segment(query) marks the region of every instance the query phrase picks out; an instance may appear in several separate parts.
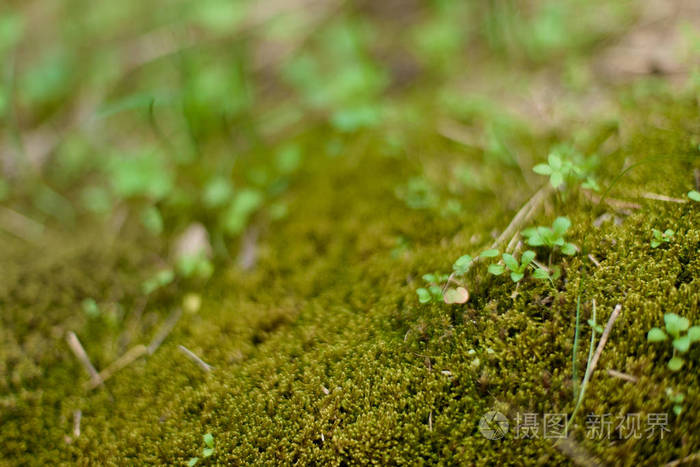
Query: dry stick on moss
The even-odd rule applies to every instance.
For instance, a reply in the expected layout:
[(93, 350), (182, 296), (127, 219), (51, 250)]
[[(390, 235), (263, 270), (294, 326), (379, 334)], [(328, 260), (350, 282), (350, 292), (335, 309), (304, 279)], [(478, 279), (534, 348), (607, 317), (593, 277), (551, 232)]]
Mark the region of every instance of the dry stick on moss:
[(607, 371), (610, 376), (627, 381), (633, 383), (637, 383), (639, 379), (631, 375), (617, 371), (612, 369), (608, 369)]
[(0, 207), (0, 228), (14, 235), (19, 238), (27, 241), (38, 242), (44, 230), (44, 225), (18, 212), (8, 208)]
[(665, 467), (673, 467), (692, 462), (690, 461), (700, 460), (700, 451), (680, 459), (665, 464)]
[(147, 352), (150, 356), (157, 350), (162, 343), (167, 337), (175, 326), (180, 318), (182, 314), (182, 310), (179, 308), (174, 309), (170, 315), (160, 328), (152, 340), (149, 344), (147, 348)]
[(80, 427), (82, 414), (81, 410), (75, 410), (73, 414), (73, 419), (74, 423), (73, 430), (73, 434), (76, 439), (80, 437), (81, 431)]
[(583, 189), (584, 196), (592, 202), (600, 205), (601, 201), (603, 201), (611, 207), (621, 212), (627, 211), (631, 209), (641, 209), (641, 205), (637, 203), (626, 201), (608, 197), (602, 198), (597, 195)]
[(118, 371), (127, 366), (137, 359), (145, 355), (147, 352), (146, 346), (140, 344), (133, 347), (106, 368), (99, 373), (99, 380), (90, 380), (87, 384), (87, 389), (93, 389), (101, 385)]
[(511, 221), (507, 227), (495, 241), (491, 246), (492, 249), (496, 248), (504, 242), (508, 238), (514, 236), (529, 219), (533, 216), (536, 211), (542, 204), (548, 195), (551, 193), (552, 189), (551, 185), (547, 184), (538, 190), (521, 208)]
[(600, 262), (591, 254), (588, 254), (588, 258), (596, 265), (596, 267), (600, 268), (601, 266)]
[(191, 351), (185, 347), (179, 344), (179, 349), (201, 368), (204, 372), (212, 372), (213, 367), (205, 362), (195, 354)]
[[(588, 363), (582, 384), (577, 403), (571, 416), (567, 422), (567, 432), (569, 425), (574, 419), (577, 412), (584, 398), (586, 387), (597, 365), (605, 344), (606, 344), (613, 325), (619, 316), (622, 308), (621, 304), (617, 304), (613, 311), (603, 332), (595, 352), (591, 357), (589, 351), (589, 358)], [(596, 332), (592, 329), (593, 337)]]
[(97, 384), (101, 383), (100, 375), (92, 364), (88, 356), (75, 333), (70, 330), (67, 334), (67, 342), (71, 350), (81, 363), (91, 377), (90, 381)]
[(659, 194), (649, 192), (641, 193), (641, 197), (647, 199), (667, 202), (682, 203), (687, 203), (687, 200), (676, 198), (671, 197)]
[[(511, 252), (516, 241), (517, 242), (519, 232), (523, 225), (531, 219), (542, 204), (548, 195), (552, 190), (551, 185), (547, 184), (538, 190), (520, 209), (513, 218), (507, 227), (490, 247), (492, 249), (496, 248), (509, 236), (511, 236), (509, 243), (506, 248), (506, 252)], [(442, 290), (443, 295), (456, 274), (453, 271), (449, 276)], [(472, 264), (478, 263), (482, 258), (478, 256), (473, 260)]]

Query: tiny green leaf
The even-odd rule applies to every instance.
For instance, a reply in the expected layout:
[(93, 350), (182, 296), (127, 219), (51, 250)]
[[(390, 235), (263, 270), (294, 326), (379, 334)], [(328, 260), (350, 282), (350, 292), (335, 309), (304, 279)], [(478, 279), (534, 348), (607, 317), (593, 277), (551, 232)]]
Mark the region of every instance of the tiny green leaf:
[(551, 278), (547, 270), (543, 268), (537, 268), (533, 273), (533, 277), (537, 279), (543, 280), (547, 280)]
[(537, 164), (537, 165), (533, 167), (533, 171), (538, 174), (543, 175), (550, 175), (552, 174), (552, 170), (549, 165), (545, 164), (541, 163), (543, 164)]
[(682, 406), (678, 404), (677, 404), (673, 406), (673, 411), (676, 416), (680, 416), (680, 415), (682, 412)]
[(100, 310), (97, 304), (94, 299), (90, 298), (86, 298), (86, 299), (82, 301), (82, 307), (85, 314), (92, 318), (98, 317), (100, 314)]
[(505, 252), (502, 256), (503, 260), (508, 268), (512, 271), (517, 271), (519, 268), (519, 264), (517, 260), (513, 257), (513, 255), (506, 253)]
[(550, 181), (551, 185), (555, 188), (557, 188), (562, 185), (564, 181), (563, 176), (560, 172), (553, 172), (550, 178)]
[(206, 445), (211, 448), (213, 447), (214, 443), (213, 435), (210, 433), (206, 433), (208, 434), (203, 435), (203, 439)]
[(490, 264), (488, 268), (488, 272), (493, 275), (499, 276), (499, 275), (503, 274), (504, 270), (505, 270), (503, 265), (499, 264)]
[(564, 244), (561, 248), (562, 253), (569, 256), (575, 255), (577, 251), (577, 249), (575, 245), (571, 243), (564, 243)]
[(666, 313), (664, 316), (664, 320), (666, 327), (667, 332), (673, 336), (677, 338), (681, 331), (686, 331), (689, 327), (689, 322), (687, 318), (678, 315), (674, 313)]
[(427, 303), (431, 301), (432, 297), (429, 291), (425, 288), (417, 288), (416, 292), (419, 298), (419, 302), (422, 303)]
[(499, 250), (497, 249), (490, 249), (481, 253), (479, 256), (485, 258), (493, 258), (498, 256), (499, 254)]
[(548, 157), (549, 166), (554, 170), (558, 170), (562, 168), (562, 162), (561, 158), (558, 154), (554, 153), (550, 153)]
[(512, 281), (515, 282), (517, 282), (521, 280), (524, 276), (524, 274), (523, 273), (511, 272), (510, 276)]
[(437, 282), (436, 278), (434, 274), (426, 274), (422, 276), (422, 277), (424, 281), (429, 283), (433, 283)]
[(528, 250), (523, 253), (521, 258), (522, 264), (521, 269), (529, 265), (534, 259), (536, 255), (534, 251), (530, 250)]
[(672, 343), (673, 343), (673, 346), (678, 352), (683, 353), (687, 352), (689, 348), (691, 343), (690, 339), (687, 335), (682, 337), (674, 339)]
[(212, 448), (204, 448), (202, 452), (203, 457), (205, 458), (209, 457), (214, 453), (214, 449)]
[(552, 223), (552, 229), (554, 233), (558, 236), (562, 236), (571, 226), (571, 221), (566, 217), (559, 217)]
[(694, 200), (692, 201), (700, 202), (700, 192), (699, 192), (695, 190), (690, 190), (687, 195), (689, 199)]
[(700, 326), (693, 326), (688, 329), (688, 331), (687, 335), (691, 342), (692, 343), (696, 342), (700, 342)]
[(466, 274), (470, 268), (473, 260), (470, 255), (463, 255), (454, 263), (453, 268), (454, 272), (459, 276)]
[(674, 357), (669, 360), (668, 365), (667, 365), (670, 370), (675, 372), (680, 370), (683, 365), (684, 362), (682, 358), (678, 357)]
[(193, 457), (189, 459), (188, 464), (187, 462), (188, 467), (193, 467), (198, 463), (199, 459), (198, 457)]
[(665, 332), (661, 329), (657, 327), (653, 327), (648, 333), (647, 336), (647, 340), (650, 342), (659, 342), (663, 341), (667, 339), (667, 336)]
[(439, 300), (442, 299), (442, 288), (436, 285), (434, 285), (429, 287), (429, 289), (428, 289), (433, 297), (434, 298)]

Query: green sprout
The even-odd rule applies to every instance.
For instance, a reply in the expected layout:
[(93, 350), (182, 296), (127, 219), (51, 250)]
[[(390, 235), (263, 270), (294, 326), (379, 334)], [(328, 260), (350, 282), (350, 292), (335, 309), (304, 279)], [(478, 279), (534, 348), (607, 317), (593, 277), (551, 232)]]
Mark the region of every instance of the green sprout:
[(512, 282), (518, 282), (523, 279), (526, 270), (535, 257), (535, 252), (531, 250), (526, 250), (521, 257), (521, 261), (518, 261), (513, 255), (506, 253), (502, 254), (502, 259), (505, 264), (505, 267), (498, 263), (491, 264), (488, 269), (488, 272), (494, 275), (502, 275), (506, 267), (511, 271), (510, 275)]
[(651, 240), (650, 244), (652, 248), (657, 248), (663, 243), (670, 243), (676, 233), (672, 229), (667, 229), (663, 232), (657, 229), (653, 229), (653, 236)]
[(549, 176), (550, 182), (553, 188), (558, 189), (564, 186), (573, 187), (577, 182), (582, 182), (582, 187), (598, 191), (599, 187), (592, 175), (593, 170), (597, 163), (597, 159), (593, 156), (586, 158), (570, 146), (561, 145), (554, 148), (549, 154), (547, 163), (537, 164), (533, 169), (534, 172), (541, 175)]
[(672, 388), (666, 388), (666, 395), (669, 401), (673, 403), (673, 411), (676, 416), (679, 416), (682, 412), (683, 408), (681, 404), (683, 403), (685, 396), (683, 393), (678, 393), (674, 392)]
[(100, 314), (100, 309), (96, 301), (92, 298), (87, 298), (82, 301), (81, 305), (83, 310), (86, 315), (92, 318), (98, 317)]
[(173, 269), (164, 269), (159, 271), (151, 277), (143, 282), (142, 287), (144, 294), (148, 295), (156, 290), (161, 288), (171, 283), (175, 279), (175, 275)]
[(655, 327), (650, 330), (647, 335), (648, 342), (659, 342), (666, 341), (671, 335), (673, 350), (673, 355), (668, 364), (668, 368), (672, 371), (679, 371), (684, 364), (684, 360), (676, 354), (683, 354), (688, 351), (691, 344), (700, 341), (700, 326), (690, 326), (689, 320), (674, 313), (664, 313), (665, 330)]
[(426, 287), (417, 288), (416, 292), (419, 298), (419, 303), (428, 303), (434, 300), (437, 301), (443, 300), (443, 296), (442, 287), (438, 284), (448, 281), (449, 276), (444, 274), (426, 274), (422, 276), (423, 280), (427, 283)]
[[(448, 304), (456, 304), (466, 303), (469, 298), (469, 293), (466, 286), (460, 278), (464, 277), (479, 258), (493, 258), (499, 255), (498, 249), (487, 249), (475, 258), (470, 255), (466, 254), (458, 258), (453, 265), (453, 271), (450, 275), (442, 274), (425, 274), (422, 278), (428, 285), (425, 287), (421, 287), (416, 290), (420, 303), (428, 303), (434, 300), (439, 301), (441, 300)], [(447, 287), (451, 283), (456, 283), (456, 287)], [(446, 284), (443, 288), (440, 284)]]
[(696, 190), (692, 190), (687, 193), (688, 198), (694, 201), (699, 202), (700, 202), (700, 192), (699, 192)]
[[(214, 441), (212, 433), (208, 433), (203, 436), (203, 440), (206, 446), (202, 450), (202, 458), (208, 458), (214, 454)], [(198, 457), (191, 457), (187, 463), (188, 467), (194, 467), (199, 462), (200, 458)]]
[(559, 217), (553, 221), (552, 228), (546, 227), (535, 227), (523, 230), (522, 235), (526, 238), (526, 242), (531, 246), (546, 246), (553, 250), (558, 247), (563, 254), (571, 256), (577, 252), (577, 248), (573, 243), (569, 243), (565, 241), (564, 237), (566, 233), (571, 226), (571, 221), (566, 217)]

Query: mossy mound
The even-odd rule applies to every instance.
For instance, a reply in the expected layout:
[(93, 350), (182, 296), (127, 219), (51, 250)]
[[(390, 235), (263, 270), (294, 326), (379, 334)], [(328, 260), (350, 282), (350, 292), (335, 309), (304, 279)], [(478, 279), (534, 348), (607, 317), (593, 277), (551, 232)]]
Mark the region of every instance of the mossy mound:
[[(135, 343), (146, 343), (191, 283), (156, 296), (145, 306), (140, 302), (138, 272), (149, 260), (148, 246), (134, 243), (135, 232), (113, 241), (97, 236), (66, 252), (54, 244), (2, 250), (8, 265), (0, 292), (2, 327), (0, 441), (2, 455), (8, 463), (183, 464), (201, 453), (203, 433), (213, 433), (215, 452), (205, 461), (214, 464), (424, 464), (569, 463), (573, 458), (543, 436), (519, 440), (512, 426), (520, 414), (571, 414), (574, 407), (572, 357), (577, 299), (582, 302), (578, 379), (585, 369), (592, 299), (596, 299), (598, 323), (605, 323), (616, 304), (623, 305), (570, 433), (579, 450), (608, 464), (659, 464), (694, 454), (700, 445), (698, 374), (700, 346), (690, 347), (682, 372), (672, 373), (666, 367), (671, 345), (648, 344), (645, 332), (663, 323), (663, 314), (671, 311), (700, 323), (700, 206), (696, 203), (663, 202), (639, 197), (641, 191), (678, 195), (692, 188), (700, 124), (697, 101), (640, 101), (623, 113), (619, 127), (600, 141), (590, 137), (591, 152), (612, 146), (600, 169), (601, 184), (608, 187), (627, 166), (645, 161), (619, 179), (608, 196), (638, 203), (638, 209), (598, 203), (577, 190), (566, 199), (552, 197), (531, 224), (546, 225), (561, 214), (574, 222), (569, 237), (583, 251), (572, 257), (556, 258), (564, 273), (553, 285), (527, 278), (516, 287), (506, 276), (492, 277), (479, 267), (468, 274), (471, 297), (466, 305), (419, 304), (415, 292), (425, 272), (446, 271), (457, 257), (482, 251), (535, 189), (526, 182), (506, 183), (498, 196), (466, 195), (461, 213), (442, 217), (435, 209), (411, 210), (394, 194), (414, 173), (410, 163), (371, 149), (382, 145), (383, 135), (368, 131), (347, 142), (342, 157), (325, 156), (321, 147), (304, 168), (304, 183), (293, 188), (289, 217), (261, 236), (258, 261), (252, 272), (226, 267), (197, 292), (204, 301), (198, 313), (186, 313), (156, 353), (133, 363), (92, 392), (81, 388), (87, 376), (64, 342), (65, 331), (75, 330), (99, 369)], [(79, 305), (86, 296), (113, 297), (128, 318), (141, 309), (129, 333), (83, 316)], [(665, 436), (626, 437), (616, 430), (618, 417), (638, 413), (644, 423), (648, 414), (668, 414)], [(437, 164), (453, 155), (452, 142), (417, 132), (405, 145)], [(512, 428), (503, 440), (489, 440), (479, 432), (478, 421), (490, 409), (507, 415)], [(612, 435), (599, 440), (586, 437), (586, 418), (589, 413), (612, 416)], [(539, 159), (553, 139), (566, 140), (562, 133), (528, 141), (530, 159)], [(674, 229), (673, 241), (653, 250), (649, 243), (652, 229)], [(183, 344), (215, 368), (206, 374), (177, 349)], [(665, 388), (685, 394), (681, 416), (674, 415)], [(82, 410), (81, 436), (73, 436), (73, 411)], [(634, 376), (636, 383), (609, 376), (608, 368)], [(607, 212), (612, 219), (595, 227), (594, 222)]]

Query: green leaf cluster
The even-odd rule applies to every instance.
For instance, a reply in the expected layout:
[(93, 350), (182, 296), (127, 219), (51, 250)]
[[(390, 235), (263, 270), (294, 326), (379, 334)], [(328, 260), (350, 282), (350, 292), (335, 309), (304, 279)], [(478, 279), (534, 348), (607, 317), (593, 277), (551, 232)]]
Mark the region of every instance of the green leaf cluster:
[(553, 250), (558, 247), (563, 254), (571, 256), (577, 252), (576, 246), (572, 243), (566, 242), (564, 237), (566, 233), (571, 226), (571, 221), (566, 217), (559, 217), (553, 221), (552, 227), (533, 227), (522, 231), (522, 234), (526, 239), (527, 244), (531, 246), (546, 246)]
[(676, 354), (685, 354), (693, 343), (700, 342), (700, 326), (690, 326), (690, 321), (686, 318), (674, 313), (666, 313), (664, 316), (665, 330), (658, 327), (654, 327), (648, 331), (647, 338), (648, 342), (660, 342), (668, 340), (670, 335), (673, 351), (673, 355), (668, 364), (669, 369), (674, 372), (680, 370), (684, 364), (684, 360)]

